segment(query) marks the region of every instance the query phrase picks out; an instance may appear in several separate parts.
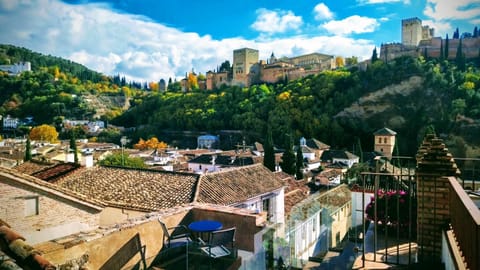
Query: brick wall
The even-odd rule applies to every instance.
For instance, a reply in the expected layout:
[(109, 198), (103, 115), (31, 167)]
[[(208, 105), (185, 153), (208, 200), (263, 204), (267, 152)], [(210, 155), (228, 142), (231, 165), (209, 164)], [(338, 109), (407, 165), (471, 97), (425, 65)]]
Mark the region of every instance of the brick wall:
[(429, 134), (425, 138), (417, 154), (417, 193), (418, 198), (417, 217), (417, 240), (420, 250), (418, 259), (422, 262), (431, 261), (439, 264), (441, 260), (441, 249), (442, 229), (447, 223), (450, 216), (449, 201), (449, 184), (447, 176), (459, 176), (459, 171), (451, 155), (442, 140), (437, 138), (435, 135)]
[[(99, 211), (67, 200), (45, 192), (36, 191), (32, 188), (28, 187), (19, 187), (0, 179), (0, 218), (8, 223), (11, 227), (29, 240), (29, 244), (44, 241), (98, 226), (99, 218)], [(25, 209), (27, 199), (38, 199), (38, 214), (26, 215)]]

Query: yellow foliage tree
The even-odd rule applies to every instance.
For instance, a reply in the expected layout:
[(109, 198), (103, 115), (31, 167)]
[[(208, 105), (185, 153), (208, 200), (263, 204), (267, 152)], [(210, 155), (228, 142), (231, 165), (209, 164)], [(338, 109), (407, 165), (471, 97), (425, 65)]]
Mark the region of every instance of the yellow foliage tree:
[(47, 141), (51, 143), (57, 142), (58, 140), (58, 133), (55, 128), (55, 127), (48, 125), (45, 124), (32, 128), (29, 134), (31, 140)]
[(149, 85), (149, 89), (152, 91), (157, 91), (159, 90), (159, 86), (158, 83), (154, 82), (150, 82)]
[(335, 60), (336, 64), (336, 67), (343, 67), (345, 65), (345, 61), (343, 57), (339, 56), (337, 56)]
[(134, 146), (134, 149), (138, 149), (142, 150), (146, 149), (146, 144), (145, 139), (144, 141), (141, 137), (138, 142), (138, 144), (137, 142)]
[(146, 141), (141, 138), (139, 139), (138, 143), (134, 145), (134, 148), (137, 149), (141, 150), (150, 149), (163, 149), (167, 148), (168, 145), (164, 142), (163, 141), (159, 141), (156, 137), (151, 137), (150, 139), (146, 140)]
[(188, 78), (187, 87), (189, 89), (198, 89), (199, 87), (197, 77), (193, 72), (191, 72), (188, 74)]

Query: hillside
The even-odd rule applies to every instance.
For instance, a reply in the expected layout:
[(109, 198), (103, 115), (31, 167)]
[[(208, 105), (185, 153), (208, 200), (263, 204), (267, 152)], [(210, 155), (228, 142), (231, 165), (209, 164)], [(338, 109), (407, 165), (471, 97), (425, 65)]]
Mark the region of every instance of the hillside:
[[(466, 71), (459, 70), (454, 63), (403, 57), (387, 63), (377, 62), (364, 71), (356, 69), (329, 71), (287, 83), (272, 85), (256, 85), (243, 89), (232, 87), (210, 92), (197, 91), (186, 93), (166, 93), (151, 96), (145, 99), (141, 105), (134, 107), (113, 121), (119, 125), (143, 127), (132, 137), (146, 137), (151, 134), (165, 135), (165, 130), (174, 131), (187, 130), (217, 134), (222, 130), (238, 130), (248, 142), (263, 141), (266, 130), (269, 126), (273, 131), (275, 143), (280, 146), (284, 146), (289, 138), (294, 138), (294, 143), (298, 143), (298, 137), (316, 138), (336, 148), (352, 149), (359, 138), (364, 149), (372, 149), (372, 132), (387, 125), (399, 133), (398, 150), (405, 155), (414, 155), (427, 127), (431, 126), (444, 137), (455, 144), (462, 141), (465, 145), (480, 146), (477, 137), (472, 135), (480, 118), (480, 75), (477, 68), (473, 65)], [(232, 140), (227, 135), (224, 140)]]
[[(179, 135), (184, 132), (221, 134), (222, 148), (230, 149), (243, 140), (250, 144), (256, 141), (263, 142), (267, 129), (271, 128), (275, 145), (285, 147), (291, 139), (297, 145), (299, 137), (316, 138), (338, 149), (353, 149), (360, 142), (363, 149), (372, 149), (372, 132), (386, 126), (398, 132), (398, 151), (404, 155), (414, 155), (427, 127), (432, 127), (451, 144), (452, 149), (460, 156), (476, 156), (475, 147), (480, 147), (480, 107), (480, 74), (476, 62), (468, 63), (466, 69), (462, 70), (453, 62), (402, 57), (386, 63), (378, 60), (363, 71), (355, 67), (324, 72), (297, 80), (274, 84), (259, 84), (247, 88), (225, 87), (213, 91), (197, 90), (185, 93), (178, 91), (158, 92), (139, 89), (119, 78), (102, 76), (99, 81), (83, 80), (68, 70), (76, 70), (65, 62), (53, 62), (48, 66), (39, 66), (31, 71), (14, 77), (0, 71), (0, 114), (21, 117), (34, 116), (36, 123), (52, 124), (63, 118), (82, 119), (104, 119), (115, 125), (136, 128), (135, 132), (127, 134), (132, 141), (155, 136), (174, 145), (183, 146)], [(17, 55), (32, 56), (39, 62), (48, 63), (43, 57), (22, 48), (9, 49), (0, 51), (2, 62), (11, 62), (15, 59), (30, 61)]]

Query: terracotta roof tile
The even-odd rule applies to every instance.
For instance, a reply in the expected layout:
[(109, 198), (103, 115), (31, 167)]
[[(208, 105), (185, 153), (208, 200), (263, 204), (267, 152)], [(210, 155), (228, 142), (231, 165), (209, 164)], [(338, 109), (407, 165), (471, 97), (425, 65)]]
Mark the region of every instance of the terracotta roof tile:
[(145, 211), (154, 211), (179, 205), (193, 202), (198, 176), (194, 174), (178, 173), (162, 171), (133, 169), (110, 167), (97, 166), (92, 168), (82, 168), (58, 180), (57, 184), (70, 190), (83, 194), (88, 197), (101, 201), (110, 206)]
[(284, 183), (276, 177), (274, 173), (260, 163), (248, 166), (240, 167), (218, 172), (205, 174), (201, 176), (199, 184), (200, 189), (198, 190), (197, 202), (204, 203), (210, 203), (224, 205), (233, 205), (261, 195), (267, 193), (274, 191), (283, 187)]
[(31, 160), (33, 161), (27, 161), (21, 164), (14, 167), (13, 169), (26, 174), (31, 175), (35, 173), (51, 167), (55, 166), (56, 163), (46, 162), (35, 161)]

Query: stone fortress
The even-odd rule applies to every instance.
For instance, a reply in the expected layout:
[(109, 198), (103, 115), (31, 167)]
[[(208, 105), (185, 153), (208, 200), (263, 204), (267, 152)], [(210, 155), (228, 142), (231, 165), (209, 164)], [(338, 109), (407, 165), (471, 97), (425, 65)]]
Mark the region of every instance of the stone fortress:
[[(412, 56), (416, 57), (420, 56), (438, 58), (441, 56), (441, 50), (445, 50), (446, 44), (447, 43), (446, 38), (438, 37), (434, 37), (434, 29), (429, 27), (428, 25), (422, 25), (422, 21), (416, 17), (402, 20), (401, 43), (396, 43), (382, 44), (381, 46), (379, 58), (384, 61), (391, 60), (403, 56)], [(448, 59), (455, 59), (460, 40), (462, 45), (462, 51), (467, 59), (479, 57), (480, 41), (480, 37), (478, 36), (454, 38), (448, 39)]]
[(248, 48), (233, 50), (233, 55), (232, 72), (225, 71), (217, 72), (207, 71), (206, 76), (205, 89), (209, 90), (217, 88), (222, 85), (247, 87), (253, 84), (260, 83), (275, 83), (281, 81), (292, 80), (318, 73), (322, 71), (336, 68), (336, 61), (335, 56), (317, 53), (313, 53), (290, 58), (284, 57), (277, 59), (273, 53), (267, 61), (263, 60), (259, 60), (259, 50)]

